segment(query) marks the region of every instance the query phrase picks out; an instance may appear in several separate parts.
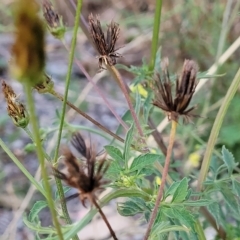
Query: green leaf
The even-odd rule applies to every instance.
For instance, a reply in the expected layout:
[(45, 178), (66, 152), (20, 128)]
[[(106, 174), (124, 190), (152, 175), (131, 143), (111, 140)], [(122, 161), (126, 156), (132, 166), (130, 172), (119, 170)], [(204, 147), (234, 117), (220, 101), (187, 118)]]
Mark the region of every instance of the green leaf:
[(151, 232), (150, 239), (148, 240), (153, 240), (160, 239), (162, 234), (164, 233), (178, 231), (184, 231), (188, 233), (190, 230), (186, 227), (181, 226), (177, 225), (169, 225), (169, 223), (167, 222), (162, 222), (159, 224), (154, 226), (152, 231)]
[(28, 153), (34, 152), (36, 149), (36, 148), (35, 144), (31, 143), (29, 143), (24, 147), (24, 151), (26, 151)]
[(134, 124), (131, 124), (131, 126), (128, 131), (126, 136), (124, 148), (123, 158), (124, 158), (126, 164), (128, 162), (129, 158), (130, 149), (133, 137)]
[(114, 180), (118, 179), (119, 175), (119, 174), (122, 170), (118, 163), (114, 161), (111, 161), (111, 163), (106, 173), (106, 176), (111, 179)]
[(117, 209), (120, 215), (125, 216), (133, 216), (139, 213), (143, 213), (146, 207), (144, 201), (141, 202), (134, 198), (130, 200), (125, 202), (126, 203), (119, 203)]
[(146, 153), (148, 154), (141, 155), (135, 158), (132, 163), (129, 170), (130, 172), (137, 171), (139, 172), (140, 171), (147, 166), (151, 165), (157, 160), (161, 157), (160, 156), (156, 154)]
[(228, 206), (232, 209), (234, 213), (239, 214), (240, 214), (239, 207), (238, 203), (235, 196), (231, 191), (231, 189), (230, 189), (226, 186), (221, 188), (221, 192)]
[(185, 206), (189, 206), (196, 207), (207, 206), (211, 204), (212, 204), (213, 201), (208, 199), (199, 199), (201, 200), (193, 201), (187, 201), (182, 204)]
[(113, 146), (107, 145), (109, 146), (104, 146), (104, 147), (109, 155), (120, 164), (124, 162), (123, 158), (122, 153), (119, 149)]
[(220, 209), (219, 204), (217, 202), (213, 202), (213, 203), (207, 206), (208, 211), (210, 212), (216, 221), (217, 228), (219, 228), (220, 222), (221, 224)]
[(229, 175), (231, 175), (233, 171), (233, 169), (236, 167), (237, 163), (236, 165), (235, 160), (231, 152), (223, 146), (222, 149), (222, 154), (223, 160), (226, 165), (227, 166)]
[(196, 219), (189, 211), (182, 207), (178, 206), (172, 206), (171, 208), (169, 207), (163, 207), (162, 205), (162, 213), (173, 220), (173, 221), (177, 223), (178, 221), (183, 225), (184, 225), (189, 228), (194, 229), (195, 219)]
[(179, 184), (175, 192), (174, 191), (172, 202), (178, 203), (179, 202), (183, 202), (188, 194), (188, 180), (187, 178), (183, 178)]
[(240, 181), (239, 183), (236, 179), (232, 178), (233, 191), (235, 195), (236, 194), (239, 198), (240, 196)]
[(135, 98), (135, 112), (137, 116), (139, 116), (141, 105), (141, 97), (139, 93), (138, 89), (136, 89)]
[(33, 206), (31, 210), (30, 211), (29, 217), (28, 218), (30, 222), (34, 222), (35, 218), (37, 218), (38, 215), (40, 211), (44, 208), (48, 206), (47, 202), (45, 201), (37, 201)]

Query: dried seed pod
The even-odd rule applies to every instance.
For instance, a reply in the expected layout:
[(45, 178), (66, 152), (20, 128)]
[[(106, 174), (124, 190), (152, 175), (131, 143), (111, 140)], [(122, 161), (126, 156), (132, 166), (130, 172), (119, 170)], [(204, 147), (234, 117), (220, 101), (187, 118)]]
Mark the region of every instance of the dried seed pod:
[(120, 29), (118, 24), (112, 21), (110, 25), (108, 25), (108, 27), (106, 37), (105, 36), (102, 29), (101, 24), (98, 18), (96, 16), (95, 19), (91, 13), (89, 16), (89, 24), (91, 36), (96, 49), (100, 55), (99, 57), (98, 55), (99, 63), (99, 68), (100, 70), (104, 69), (103, 64), (111, 66), (116, 64), (116, 59), (122, 56), (120, 54), (116, 53), (117, 49), (115, 48), (116, 42), (119, 36)]
[(54, 168), (55, 176), (59, 178), (64, 180), (68, 185), (78, 189), (81, 202), (85, 207), (85, 200), (89, 199), (91, 203), (96, 197), (95, 193), (97, 190), (102, 189), (102, 185), (106, 183), (103, 179), (103, 177), (108, 168), (108, 165), (105, 159), (100, 161), (96, 162), (96, 153), (93, 147), (87, 148), (86, 144), (80, 133), (77, 133), (73, 135), (72, 141), (71, 141), (73, 145), (82, 155), (86, 157), (86, 167), (80, 165), (76, 157), (72, 153), (69, 149), (66, 149), (64, 153), (65, 158), (65, 162), (68, 172), (68, 174), (63, 173), (57, 169)]
[(176, 85), (175, 96), (173, 96), (172, 87), (172, 83), (171, 83), (167, 67), (168, 67), (168, 60), (164, 60), (162, 65), (163, 77), (162, 79), (158, 73), (157, 78), (155, 81), (154, 91), (155, 93), (155, 98), (152, 104), (160, 108), (166, 112), (168, 116), (169, 120), (177, 121), (180, 115), (187, 117), (194, 116), (191, 112), (197, 107), (195, 106), (188, 108), (196, 87), (198, 83), (197, 80), (197, 66), (195, 62), (191, 60), (185, 60), (182, 71), (181, 75), (177, 79)]
[(15, 125), (18, 127), (24, 128), (27, 127), (27, 126), (29, 122), (29, 116), (24, 105), (20, 102), (17, 100), (17, 96), (11, 87), (12, 86), (7, 85), (5, 81), (3, 81), (2, 84), (2, 90), (7, 103), (7, 108), (8, 114), (12, 119)]
[(62, 17), (58, 15), (54, 9), (50, 1), (46, 0), (44, 0), (42, 5), (43, 9), (43, 15), (46, 21), (48, 29), (53, 36), (59, 39), (62, 39), (64, 35), (66, 30), (62, 20)]

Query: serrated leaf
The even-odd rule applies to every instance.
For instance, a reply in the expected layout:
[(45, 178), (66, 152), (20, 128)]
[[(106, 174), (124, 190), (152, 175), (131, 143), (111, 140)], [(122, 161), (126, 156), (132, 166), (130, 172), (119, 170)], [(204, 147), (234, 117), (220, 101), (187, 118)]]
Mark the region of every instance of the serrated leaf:
[(118, 179), (119, 175), (119, 174), (121, 171), (122, 170), (118, 163), (114, 161), (111, 161), (111, 163), (108, 169), (107, 168), (106, 176), (111, 179), (114, 180)]
[(172, 184), (167, 190), (165, 194), (165, 198), (166, 197), (170, 195), (173, 195), (176, 190), (178, 187), (180, 183), (180, 181), (179, 181), (172, 183)]
[(51, 227), (42, 227), (38, 221), (38, 223), (29, 221), (27, 217), (24, 214), (23, 220), (24, 224), (30, 229), (39, 233), (44, 234), (56, 234), (56, 232), (55, 228)]
[(181, 224), (191, 228), (193, 231), (194, 227), (194, 226), (196, 219), (189, 211), (184, 208), (175, 208), (174, 207), (173, 212), (175, 219), (177, 219)]
[(146, 153), (148, 154), (141, 155), (135, 158), (132, 163), (129, 170), (130, 172), (137, 171), (139, 172), (140, 171), (144, 168), (148, 166), (153, 164), (154, 162), (160, 158), (160, 156), (156, 154)]
[(220, 212), (220, 208), (218, 203), (216, 202), (213, 203), (207, 206), (208, 211), (210, 212), (216, 221), (217, 228), (219, 228), (220, 223), (221, 221)]
[(160, 238), (162, 234), (169, 232), (180, 231), (184, 231), (188, 233), (190, 230), (186, 227), (181, 226), (177, 225), (169, 225), (169, 223), (167, 222), (163, 222), (159, 224), (154, 226), (152, 232), (151, 230), (150, 240), (156, 240)]
[(179, 202), (183, 202), (188, 194), (188, 180), (187, 178), (183, 178), (179, 184), (175, 192), (174, 191), (172, 202), (179, 203)]
[(184, 206), (188, 206), (197, 207), (206, 206), (210, 205), (213, 201), (208, 199), (199, 199), (201, 200), (193, 201), (187, 201), (183, 203)]
[(131, 147), (133, 136), (134, 124), (131, 124), (131, 126), (128, 131), (126, 136), (124, 148), (123, 159), (124, 157), (125, 162), (128, 162), (129, 158), (130, 147)]
[(125, 216), (133, 216), (139, 213), (143, 212), (146, 207), (147, 206), (145, 206), (140, 203), (139, 205), (139, 202), (133, 199), (132, 199), (128, 201), (127, 201), (124, 203), (119, 203), (117, 208), (120, 215)]
[(113, 146), (107, 145), (109, 146), (104, 146), (104, 147), (109, 155), (120, 164), (124, 162), (123, 158), (122, 153), (119, 149)]
[(173, 205), (170, 209), (170, 207), (162, 207), (162, 213), (173, 220), (175, 222), (179, 221), (182, 225), (184, 225), (189, 228), (194, 229), (195, 218), (194, 217), (189, 211), (182, 207), (178, 206), (179, 207), (174, 206), (173, 208)]
[(47, 202), (45, 201), (37, 201), (33, 206), (31, 210), (30, 211), (29, 216), (28, 218), (30, 222), (34, 222), (35, 218), (37, 218), (38, 215), (40, 211), (44, 208), (48, 206)]
[(233, 171), (233, 169), (236, 167), (237, 163), (236, 165), (235, 160), (231, 152), (223, 146), (222, 149), (222, 154), (223, 160), (226, 165), (227, 166), (229, 175), (231, 175)]
[(239, 207), (238, 203), (235, 196), (231, 191), (229, 188), (225, 187), (223, 187), (222, 189), (221, 187), (221, 192), (225, 200), (228, 205), (233, 211), (234, 213), (239, 214), (240, 214)]
[(233, 191), (235, 195), (236, 194), (239, 198), (240, 196), (240, 181), (239, 183), (236, 179), (232, 178)]

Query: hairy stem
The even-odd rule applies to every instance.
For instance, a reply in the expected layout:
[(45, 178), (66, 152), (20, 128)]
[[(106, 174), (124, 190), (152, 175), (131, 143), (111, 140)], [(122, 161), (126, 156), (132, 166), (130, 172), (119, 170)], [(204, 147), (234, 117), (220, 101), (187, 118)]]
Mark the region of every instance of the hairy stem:
[(36, 149), (41, 169), (41, 171), (43, 179), (44, 187), (46, 190), (46, 197), (48, 204), (52, 217), (58, 236), (60, 240), (63, 240), (63, 236), (62, 234), (60, 225), (58, 221), (56, 212), (54, 206), (50, 184), (49, 185), (47, 171), (45, 167), (44, 150), (43, 150), (40, 136), (37, 118), (35, 113), (35, 109), (34, 100), (32, 95), (30, 83), (26, 82), (25, 86), (25, 90), (27, 98), (27, 103), (29, 111), (30, 117), (30, 121), (32, 125), (34, 141), (36, 144)]
[(162, 179), (160, 187), (158, 193), (154, 209), (150, 218), (149, 223), (147, 230), (145, 234), (144, 240), (147, 240), (149, 236), (154, 223), (155, 219), (157, 215), (158, 210), (163, 194), (165, 184), (168, 174), (172, 152), (177, 126), (177, 122), (175, 121), (170, 122), (172, 123), (170, 135), (169, 144), (167, 149), (167, 153), (165, 161), (165, 163), (162, 175)]
[(118, 239), (115, 234), (115, 233), (112, 228), (107, 219), (101, 208), (97, 202), (94, 197), (92, 199), (93, 203), (98, 210), (100, 214), (107, 226), (111, 234), (111, 236), (112, 236), (114, 240), (118, 240)]
[[(66, 101), (67, 105), (73, 109), (79, 114), (81, 115), (88, 120), (98, 127), (103, 131), (107, 133), (111, 136), (118, 140), (119, 141), (123, 143), (124, 143), (124, 140), (120, 137), (106, 128), (94, 119), (89, 116), (89, 115), (82, 111), (70, 102), (68, 101)], [(50, 93), (59, 99), (59, 100), (64, 101), (63, 96), (56, 92), (52, 92)]]
[(77, 35), (79, 23), (80, 13), (81, 15), (82, 0), (78, 0), (77, 3), (77, 7), (74, 25), (73, 35), (71, 45), (69, 57), (68, 71), (67, 72), (65, 87), (65, 91), (62, 108), (62, 112), (60, 122), (59, 131), (58, 135), (57, 144), (56, 148), (53, 162), (56, 163), (58, 158), (58, 153), (60, 145), (61, 138), (64, 121), (65, 114), (67, 101), (68, 95), (68, 91), (70, 83), (70, 80), (73, 63), (75, 48), (77, 39)]
[(153, 71), (155, 66), (156, 55), (158, 47), (159, 38), (159, 34), (160, 24), (161, 16), (162, 0), (156, 0), (156, 6), (154, 18), (153, 34), (152, 37), (151, 54), (151, 58), (149, 68), (150, 71)]
[(233, 97), (238, 89), (238, 88), (240, 84), (240, 67), (234, 78), (229, 88), (222, 104), (215, 119), (210, 135), (207, 146), (204, 156), (200, 172), (198, 179), (198, 183), (197, 190), (200, 191), (202, 190), (202, 186), (204, 181), (205, 181), (209, 168), (210, 163), (212, 154), (222, 123), (225, 116), (228, 108)]

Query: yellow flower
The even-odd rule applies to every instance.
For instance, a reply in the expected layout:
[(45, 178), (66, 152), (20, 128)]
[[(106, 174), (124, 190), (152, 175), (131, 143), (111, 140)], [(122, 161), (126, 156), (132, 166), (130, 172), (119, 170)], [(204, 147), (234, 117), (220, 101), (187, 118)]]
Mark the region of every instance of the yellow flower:
[(130, 87), (130, 89), (134, 94), (137, 90), (141, 96), (145, 98), (147, 98), (148, 94), (148, 93), (142, 85), (140, 84), (135, 85), (131, 84)]
[(192, 167), (197, 168), (199, 166), (201, 157), (199, 153), (198, 152), (194, 152), (190, 154), (189, 157), (188, 161)]

